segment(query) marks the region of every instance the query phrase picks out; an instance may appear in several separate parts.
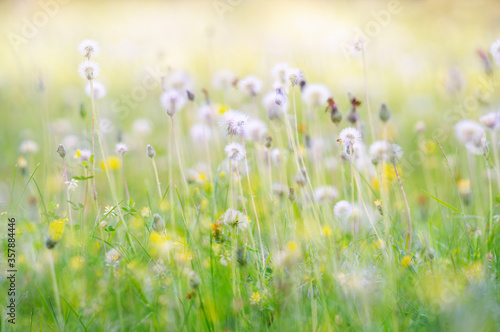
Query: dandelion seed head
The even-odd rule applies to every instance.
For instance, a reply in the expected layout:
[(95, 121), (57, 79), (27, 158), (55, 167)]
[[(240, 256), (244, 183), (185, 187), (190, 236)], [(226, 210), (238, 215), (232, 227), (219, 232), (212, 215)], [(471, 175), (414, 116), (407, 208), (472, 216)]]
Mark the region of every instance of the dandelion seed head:
[(335, 188), (331, 186), (323, 186), (316, 188), (314, 192), (314, 197), (317, 202), (324, 203), (332, 203), (337, 199), (339, 194), (336, 188)]
[(480, 146), (480, 143), (483, 136), (484, 130), (482, 126), (478, 123), (472, 120), (466, 119), (460, 121), (456, 124), (454, 129), (456, 138), (458, 139), (458, 141), (466, 145), (468, 149), (475, 150), (475, 147)]
[(329, 90), (326, 86), (322, 84), (313, 83), (311, 84), (307, 84), (302, 93), (302, 98), (305, 104), (313, 108), (326, 105), (328, 99), (331, 95)]
[[(356, 145), (356, 144), (361, 143), (361, 134), (357, 129), (352, 127), (349, 127), (342, 130), (339, 135), (339, 142), (344, 146), (346, 150), (351, 149)], [(346, 151), (349, 152), (353, 152), (351, 151)], [(347, 153), (350, 154), (352, 153)]]
[(262, 81), (258, 78), (254, 76), (250, 75), (238, 81), (237, 85), (238, 89), (242, 91), (250, 96), (255, 96), (261, 92), (262, 88)]
[(91, 60), (86, 60), (79, 64), (78, 71), (79, 75), (84, 79), (90, 80), (94, 80), (100, 73), (100, 69), (99, 64)]
[(213, 105), (207, 104), (198, 108), (197, 112), (200, 119), (209, 123), (213, 122), (215, 115), (215, 111)]
[(351, 205), (348, 201), (344, 200), (341, 200), (336, 203), (333, 210), (334, 214), (337, 218), (345, 219), (350, 217), (352, 213), (352, 209)]
[(197, 143), (202, 143), (210, 140), (212, 136), (212, 132), (211, 128), (207, 125), (202, 123), (198, 123), (193, 125), (190, 129), (190, 134), (193, 140)]
[(490, 129), (497, 129), (500, 125), (500, 112), (491, 112), (487, 114), (480, 117), (479, 120), (483, 125)]
[(82, 55), (88, 59), (92, 59), (91, 58), (96, 56), (100, 53), (100, 49), (99, 44), (95, 40), (87, 39), (81, 42), (78, 47), (78, 50)]
[[(92, 87), (95, 99), (101, 99), (106, 96), (107, 91), (106, 88), (104, 84), (98, 81), (93, 81), (92, 83)], [(88, 96), (91, 97), (91, 90), (90, 81), (85, 87), (85, 91)]]
[(500, 39), (497, 40), (491, 44), (490, 51), (491, 54), (497, 63), (497, 65), (500, 61)]
[(232, 87), (233, 85), (236, 80), (236, 76), (232, 71), (225, 69), (227, 70), (221, 70), (217, 72), (213, 75), (212, 82), (212, 86), (217, 90), (226, 90)]
[(289, 67), (288, 63), (284, 62), (280, 62), (275, 65), (272, 69), (272, 74), (273, 78), (285, 86), (288, 82), (287, 77), (287, 74)]
[(234, 161), (238, 161), (242, 160), (245, 156), (246, 152), (244, 147), (240, 144), (235, 142), (226, 145), (225, 150), (228, 159), (230, 159)]
[(243, 213), (239, 211), (233, 209), (229, 209), (219, 218), (219, 222), (223, 224), (232, 227), (236, 227), (238, 231), (242, 231), (246, 229), (247, 228), (250, 221), (249, 217), (247, 216)]
[(220, 123), (227, 131), (227, 135), (240, 135), (244, 134), (247, 121), (248, 117), (239, 111), (231, 110), (223, 114), (222, 119)]
[(115, 152), (118, 154), (122, 155), (128, 152), (128, 148), (126, 144), (122, 142), (120, 142), (116, 144), (115, 148)]
[(168, 75), (162, 79), (162, 87), (164, 91), (171, 90), (176, 90), (185, 92), (186, 90), (192, 91), (194, 86), (191, 76), (187, 72), (179, 70), (173, 70), (168, 73)]
[(286, 77), (287, 81), (286, 83), (292, 87), (296, 86), (301, 84), (302, 81), (304, 81), (303, 76), (303, 74), (301, 70), (297, 68), (288, 68), (286, 71)]
[(152, 125), (150, 120), (145, 118), (139, 118), (134, 121), (132, 125), (132, 130), (136, 135), (141, 136), (146, 136), (150, 134), (152, 130)]
[(267, 128), (266, 124), (262, 121), (258, 119), (250, 119), (247, 123), (245, 131), (245, 137), (250, 141), (254, 142), (258, 142), (262, 141), (266, 138), (267, 132)]
[(288, 104), (286, 98), (281, 89), (279, 93), (274, 92), (270, 92), (265, 95), (262, 99), (262, 103), (267, 112), (267, 115), (270, 120), (276, 120), (281, 119), (286, 112), (288, 108)]
[(38, 152), (39, 151), (39, 147), (37, 143), (35, 141), (31, 140), (26, 140), (22, 142), (19, 148), (20, 152), (26, 154), (34, 154)]
[(176, 112), (180, 111), (185, 104), (186, 100), (183, 93), (178, 90), (167, 90), (161, 95), (160, 100), (162, 106), (170, 117), (175, 116)]

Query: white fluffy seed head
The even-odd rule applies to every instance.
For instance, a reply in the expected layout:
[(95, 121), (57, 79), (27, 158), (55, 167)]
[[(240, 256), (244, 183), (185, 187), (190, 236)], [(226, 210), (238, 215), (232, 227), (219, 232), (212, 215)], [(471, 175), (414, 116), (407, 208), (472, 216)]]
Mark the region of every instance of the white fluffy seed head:
[[(92, 83), (92, 87), (95, 100), (96, 99), (100, 99), (106, 96), (107, 90), (104, 84), (98, 81), (93, 81)], [(85, 87), (85, 92), (90, 98), (91, 94), (91, 85), (89, 81)]]
[(86, 60), (79, 64), (78, 72), (81, 77), (88, 80), (94, 80), (100, 73), (100, 69), (99, 64), (91, 60)]
[(304, 79), (303, 78), (303, 74), (301, 70), (297, 68), (288, 68), (286, 72), (286, 84), (287, 84), (292, 87), (299, 85)]
[(122, 142), (120, 142), (116, 144), (115, 151), (118, 154), (126, 154), (124, 153), (128, 152), (128, 148), (126, 144)]
[(186, 97), (185, 99), (184, 94), (177, 90), (167, 90), (162, 94), (160, 99), (162, 107), (166, 110), (167, 114), (171, 117), (177, 112), (180, 111), (186, 102)]
[(333, 211), (334, 211), (334, 215), (339, 218), (345, 219), (350, 217), (352, 213), (352, 207), (350, 203), (349, 202), (345, 200), (341, 200), (335, 204)]
[(233, 143), (229, 143), (225, 148), (225, 153), (227, 154), (227, 158), (232, 160), (233, 161), (238, 161), (242, 160), (245, 156), (246, 152), (244, 147), (241, 144), (234, 142)]
[(288, 63), (284, 62), (280, 62), (275, 65), (272, 69), (272, 74), (275, 80), (279, 81), (281, 84), (285, 85), (288, 83), (287, 78), (287, 72), (289, 68), (289, 67)]
[(22, 142), (19, 149), (21, 153), (32, 154), (38, 152), (39, 148), (38, 144), (35, 141), (31, 140), (26, 140)]
[(244, 135), (246, 125), (248, 120), (247, 116), (240, 112), (235, 110), (231, 110), (224, 113), (221, 120), (220, 125), (226, 130), (228, 135)]
[(286, 112), (288, 108), (288, 104), (286, 100), (286, 97), (284, 98), (274, 92), (269, 92), (262, 98), (262, 103), (264, 107), (267, 111), (268, 118), (271, 120), (276, 120), (281, 119)]
[(266, 124), (262, 121), (258, 119), (249, 119), (246, 125), (245, 132), (245, 136), (249, 141), (256, 142), (262, 141), (266, 138), (267, 132), (267, 128)]
[(175, 90), (182, 91), (184, 94), (187, 90), (192, 91), (193, 89), (193, 82), (191, 76), (186, 72), (179, 70), (173, 70), (168, 73), (168, 75), (162, 79), (162, 87), (163, 91), (171, 90)]
[(150, 120), (145, 118), (139, 118), (134, 121), (132, 125), (132, 130), (136, 135), (141, 136), (146, 136), (151, 133), (152, 129), (152, 125)]
[(323, 186), (316, 188), (314, 193), (314, 197), (317, 202), (324, 203), (332, 203), (337, 199), (339, 194), (338, 193), (337, 189), (331, 186)]
[(497, 65), (500, 61), (500, 39), (499, 39), (492, 43), (492, 44), (490, 48), (490, 52), (493, 57), (497, 63)]
[(302, 93), (302, 98), (305, 104), (311, 107), (317, 107), (326, 105), (328, 99), (331, 95), (329, 89), (325, 85), (321, 84), (311, 83), (313, 84), (307, 84), (304, 89)]
[(202, 123), (198, 123), (193, 125), (190, 129), (190, 133), (192, 138), (196, 143), (200, 143), (200, 144), (210, 140), (212, 136), (212, 132), (211, 128), (207, 125)]
[(99, 44), (94, 40), (88, 39), (86, 39), (79, 44), (78, 49), (81, 54), (88, 59), (92, 59), (91, 58), (96, 56), (99, 54), (100, 50)]
[(222, 70), (217, 72), (213, 75), (212, 82), (213, 87), (217, 90), (225, 90), (231, 88), (236, 80), (236, 76), (232, 71), (228, 70)]
[(215, 111), (213, 106), (209, 104), (205, 104), (198, 108), (198, 115), (200, 118), (200, 119), (210, 123), (212, 122), (215, 116)]
[(483, 127), (478, 123), (472, 120), (466, 119), (460, 121), (456, 124), (454, 129), (456, 138), (463, 144), (472, 143), (478, 141), (480, 141), (483, 135), (484, 131)]
[(262, 88), (262, 81), (258, 78), (254, 76), (251, 75), (239, 80), (237, 85), (238, 89), (251, 96), (255, 96), (261, 92)]
[(356, 144), (361, 143), (361, 134), (357, 129), (352, 127), (349, 127), (342, 130), (339, 135), (339, 141), (345, 148), (348, 152), (352, 149), (353, 149)]
[(497, 129), (500, 125), (500, 112), (491, 112), (487, 114), (480, 117), (479, 120), (483, 125), (490, 129)]
[(243, 213), (239, 211), (233, 209), (229, 209), (219, 218), (219, 222), (224, 225), (232, 227), (236, 227), (237, 231), (242, 231), (246, 229), (247, 228), (250, 221), (249, 217)]

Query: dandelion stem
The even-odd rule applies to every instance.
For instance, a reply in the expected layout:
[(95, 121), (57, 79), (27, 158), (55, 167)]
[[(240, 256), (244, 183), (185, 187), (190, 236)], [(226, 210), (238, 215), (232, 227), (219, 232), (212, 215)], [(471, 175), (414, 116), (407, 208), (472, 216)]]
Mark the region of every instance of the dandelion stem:
[(180, 173), (183, 180), (182, 180), (184, 184), (186, 187), (187, 189), (187, 181), (184, 175), (184, 173), (181, 159), (180, 154), (180, 152), (176, 136), (174, 123), (173, 116), (170, 116), (172, 128), (172, 130), (174, 142), (176, 148), (177, 156), (179, 167)]
[(161, 201), (162, 198), (161, 184), (160, 182), (156, 165), (154, 158), (155, 157), (151, 158), (154, 170), (157, 186), (157, 188), (159, 195)]
[(95, 161), (96, 157), (95, 150), (95, 125), (96, 127), (95, 108), (94, 96), (93, 85), (93, 80), (89, 80), (90, 86), (91, 107), (92, 109), (92, 173), (93, 193), (94, 201), (96, 209), (97, 211), (98, 209), (97, 194), (96, 188), (95, 167)]
[(412, 226), (410, 210), (408, 203), (402, 183), (395, 163), (393, 163), (393, 165), (395, 172), (401, 191), (404, 201), (406, 209), (408, 220), (408, 241), (407, 250), (408, 254), (411, 250), (412, 236)]
[(67, 173), (67, 169), (66, 165), (65, 158), (61, 158), (63, 159), (63, 175), (66, 186), (66, 191), (68, 210), (68, 215), (70, 223), (71, 228), (73, 228), (73, 223), (71, 210), (70, 197), (69, 186)]
[(126, 179), (125, 173), (125, 169), (124, 156), (122, 152), (121, 156), (122, 166), (122, 176), (127, 199), (127, 203), (130, 202), (130, 196)]

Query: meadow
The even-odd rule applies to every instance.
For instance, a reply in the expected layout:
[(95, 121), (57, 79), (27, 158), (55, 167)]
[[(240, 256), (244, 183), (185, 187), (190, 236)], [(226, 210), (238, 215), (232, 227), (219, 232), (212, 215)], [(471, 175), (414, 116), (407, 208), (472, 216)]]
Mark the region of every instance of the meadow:
[(347, 2), (310, 1), (129, 1), (50, 1), (0, 2), (0, 48), (0, 209), (2, 252), (0, 281), (2, 312), (0, 331), (438, 331), (500, 331), (500, 141), (500, 92), (500, 6), (493, 1), (357, 1)]

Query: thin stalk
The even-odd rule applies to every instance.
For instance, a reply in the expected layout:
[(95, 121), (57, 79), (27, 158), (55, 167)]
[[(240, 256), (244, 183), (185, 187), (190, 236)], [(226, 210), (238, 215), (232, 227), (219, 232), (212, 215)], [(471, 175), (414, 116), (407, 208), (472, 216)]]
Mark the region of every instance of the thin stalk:
[(187, 181), (184, 174), (182, 163), (180, 155), (180, 152), (176, 135), (174, 123), (173, 116), (170, 116), (171, 121), (172, 129), (173, 134), (174, 142), (176, 149), (178, 162), (180, 173), (183, 180), (183, 182), (186, 188), (187, 188)]
[(398, 181), (404, 201), (406, 209), (408, 220), (408, 243), (407, 250), (408, 254), (411, 250), (412, 236), (412, 226), (410, 210), (408, 203), (402, 183), (395, 163), (393, 163), (393, 165)]
[(364, 78), (365, 102), (367, 106), (368, 115), (369, 119), (371, 134), (372, 141), (375, 141), (374, 136), (374, 130), (371, 112), (368, 90), (368, 79), (367, 66), (365, 52), (363, 47), (361, 54), (362, 52), (363, 66)]
[(95, 161), (96, 157), (95, 150), (95, 125), (96, 121), (95, 116), (95, 104), (94, 99), (93, 84), (93, 80), (89, 80), (90, 86), (91, 107), (92, 109), (92, 172), (93, 193), (96, 210), (98, 210), (97, 193), (96, 189), (95, 168)]
[(160, 199), (161, 201), (162, 197), (161, 184), (159, 178), (157, 169), (155, 161), (153, 156), (151, 159), (153, 166), (156, 180), (157, 184), (157, 188)]
[(58, 315), (58, 323), (62, 324), (61, 325), (59, 330), (64, 331), (64, 317), (62, 311), (61, 303), (60, 299), (60, 295), (58, 287), (54, 264), (52, 252), (53, 251), (49, 250), (49, 260), (54, 290), (54, 294), (56, 302), (56, 306)]
[(65, 159), (66, 158), (62, 158), (63, 160), (63, 176), (65, 181), (66, 187), (66, 191), (68, 210), (68, 215), (70, 223), (71, 228), (73, 228), (73, 223), (71, 209), (70, 201), (69, 182), (68, 184), (67, 169)]
[(126, 179), (124, 165), (124, 155), (122, 152), (121, 156), (122, 166), (122, 176), (125, 190), (127, 199), (127, 203), (130, 202), (130, 196)]
[(491, 133), (492, 148), (494, 157), (496, 177), (497, 181), (497, 186), (500, 190), (500, 159), (499, 159), (497, 143), (496, 134), (495, 130), (492, 130)]

